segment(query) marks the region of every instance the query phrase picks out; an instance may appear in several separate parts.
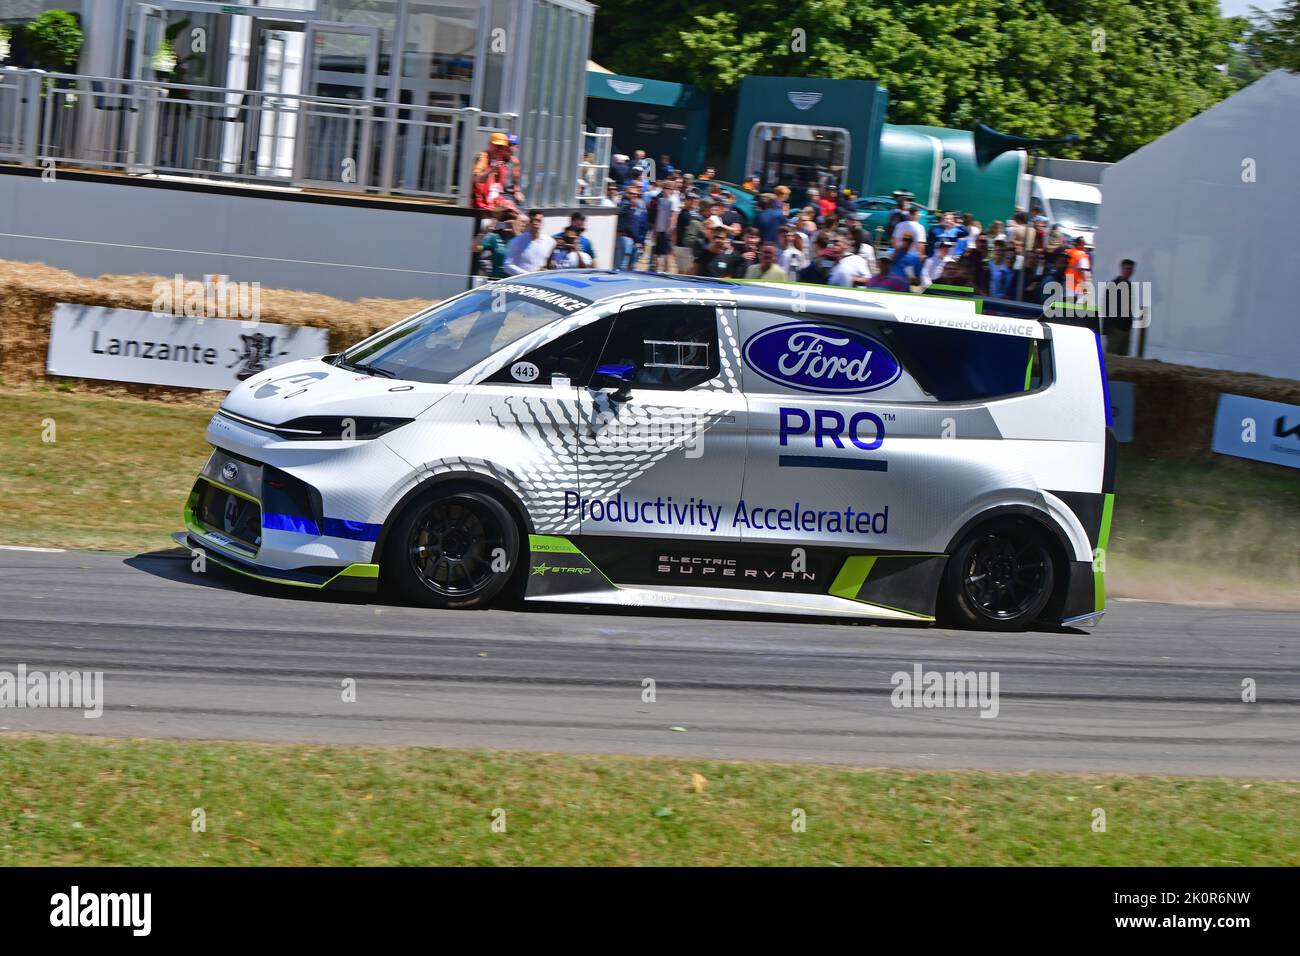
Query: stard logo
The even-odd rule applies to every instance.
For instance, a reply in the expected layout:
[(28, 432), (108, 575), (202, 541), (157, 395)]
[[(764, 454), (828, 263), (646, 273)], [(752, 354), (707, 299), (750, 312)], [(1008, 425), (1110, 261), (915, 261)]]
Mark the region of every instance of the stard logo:
[(532, 575), (544, 576), (550, 574), (574, 574), (585, 575), (591, 573), (592, 569), (588, 567), (576, 566), (551, 566), (543, 562), (533, 567), (532, 570)]
[(884, 346), (866, 334), (851, 328), (836, 325), (796, 322), (776, 326), (759, 332), (745, 342), (744, 360), (755, 372), (773, 382), (802, 391), (829, 394), (853, 394), (874, 391), (892, 384), (902, 374), (899, 362)]

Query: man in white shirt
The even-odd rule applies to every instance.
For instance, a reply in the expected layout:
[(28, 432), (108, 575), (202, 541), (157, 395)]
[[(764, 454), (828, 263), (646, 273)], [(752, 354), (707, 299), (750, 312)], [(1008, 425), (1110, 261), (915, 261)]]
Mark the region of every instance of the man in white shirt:
[(827, 284), (834, 286), (848, 287), (865, 285), (872, 275), (871, 268), (864, 257), (851, 248), (851, 242), (845, 237), (837, 237), (836, 246), (840, 252), (840, 257), (830, 273)]
[(858, 253), (867, 263), (869, 269), (869, 273), (873, 275), (878, 273), (876, 252), (873, 246), (870, 242), (864, 241), (857, 248)]
[(938, 242), (935, 253), (926, 259), (921, 270), (921, 286), (922, 292), (941, 277), (945, 264), (953, 259), (951, 252), (954, 243), (949, 239), (943, 239)]
[(534, 210), (529, 213), (529, 225), (527, 231), (511, 240), (507, 248), (505, 270), (508, 275), (520, 275), (548, 269), (556, 246), (555, 239), (542, 233), (544, 218), (542, 211)]
[(897, 224), (891, 237), (893, 244), (897, 249), (900, 240), (903, 235), (912, 235), (912, 251), (919, 254), (923, 254), (926, 237), (924, 228), (919, 221), (920, 209), (913, 205), (908, 212), (908, 216)]
[(668, 264), (673, 257), (674, 241), (678, 213), (681, 207), (681, 201), (671, 180), (665, 180), (657, 196), (651, 200), (655, 212), (653, 225), (654, 237), (654, 271), (669, 272)]
[(590, 268), (593, 264), (593, 257), (584, 251), (582, 247), (580, 234), (575, 227), (571, 226), (561, 234), (557, 241), (552, 261), (552, 268), (559, 269)]

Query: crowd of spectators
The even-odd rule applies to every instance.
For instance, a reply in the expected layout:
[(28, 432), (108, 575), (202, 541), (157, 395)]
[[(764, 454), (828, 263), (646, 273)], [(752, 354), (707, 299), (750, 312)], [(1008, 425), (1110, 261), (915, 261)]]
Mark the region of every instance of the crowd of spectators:
[[(736, 187), (720, 184), (712, 167), (696, 175), (677, 170), (666, 155), (655, 163), (642, 152), (614, 157), (600, 205), (617, 208), (617, 236), (612, 263), (600, 263), (585, 235), (585, 218), (577, 213), (564, 231), (543, 236), (541, 212), (522, 215), (503, 207), (480, 239), (484, 275), (496, 278), (544, 269), (603, 267), (741, 279), (811, 283), (917, 293), (969, 290), (981, 296), (1037, 304), (1053, 301), (1088, 302), (1092, 278), (1091, 252), (1081, 236), (1069, 242), (1058, 227), (1018, 209), (1009, 222), (995, 221), (986, 227), (971, 215), (957, 210), (941, 211), (927, 229), (921, 210), (906, 192), (898, 191), (887, 223), (869, 235), (852, 191), (812, 183), (797, 197), (783, 184), (763, 193), (755, 176), (739, 187), (753, 199), (753, 211), (747, 215), (738, 208)], [(1127, 259), (1113, 282), (1129, 284), (1134, 266)]]

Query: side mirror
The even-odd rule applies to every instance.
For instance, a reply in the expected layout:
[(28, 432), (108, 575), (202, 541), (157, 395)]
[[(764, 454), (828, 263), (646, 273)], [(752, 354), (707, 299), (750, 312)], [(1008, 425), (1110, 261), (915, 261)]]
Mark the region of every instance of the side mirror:
[(632, 381), (635, 369), (634, 365), (626, 363), (598, 365), (593, 377), (592, 387), (596, 389), (616, 388), (610, 395), (611, 401), (620, 402), (627, 402), (631, 397), (629, 387)]

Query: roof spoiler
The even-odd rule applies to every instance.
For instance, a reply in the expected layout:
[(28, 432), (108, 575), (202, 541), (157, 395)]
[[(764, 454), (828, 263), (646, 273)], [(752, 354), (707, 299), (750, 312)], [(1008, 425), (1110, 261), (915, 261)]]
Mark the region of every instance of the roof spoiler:
[(1095, 330), (1100, 322), (1100, 313), (1097, 305), (1060, 302), (1052, 304), (1053, 314), (1046, 314), (1045, 304), (978, 296), (971, 287), (942, 286), (935, 283), (926, 291), (927, 295), (967, 299), (977, 302), (981, 314), (1022, 319), (1083, 327)]

